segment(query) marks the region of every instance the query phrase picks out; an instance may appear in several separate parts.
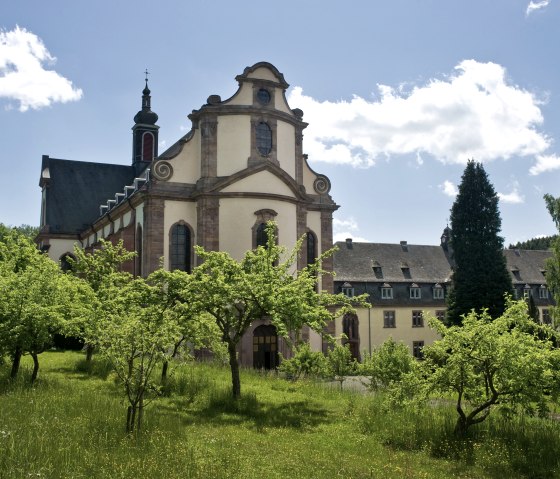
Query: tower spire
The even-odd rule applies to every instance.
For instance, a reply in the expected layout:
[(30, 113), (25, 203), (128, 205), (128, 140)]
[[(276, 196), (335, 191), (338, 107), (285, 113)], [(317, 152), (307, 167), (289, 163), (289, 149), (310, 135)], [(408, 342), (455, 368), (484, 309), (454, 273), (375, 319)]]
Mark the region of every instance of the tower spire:
[(159, 126), (155, 125), (158, 119), (158, 115), (151, 110), (151, 92), (148, 86), (148, 78), (149, 72), (147, 68), (144, 72), (145, 76), (145, 86), (142, 92), (142, 106), (140, 111), (134, 116), (133, 137), (133, 164), (139, 169), (143, 169), (143, 165), (150, 163), (153, 159), (157, 157), (158, 135)]

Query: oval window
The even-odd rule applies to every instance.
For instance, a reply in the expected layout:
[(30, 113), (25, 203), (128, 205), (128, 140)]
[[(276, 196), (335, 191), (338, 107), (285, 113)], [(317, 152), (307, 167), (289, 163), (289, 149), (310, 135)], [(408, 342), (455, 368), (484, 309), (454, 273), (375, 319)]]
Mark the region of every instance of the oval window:
[(258, 150), (261, 155), (266, 156), (271, 152), (272, 148), (272, 131), (268, 124), (264, 122), (260, 122), (256, 128), (256, 145)]

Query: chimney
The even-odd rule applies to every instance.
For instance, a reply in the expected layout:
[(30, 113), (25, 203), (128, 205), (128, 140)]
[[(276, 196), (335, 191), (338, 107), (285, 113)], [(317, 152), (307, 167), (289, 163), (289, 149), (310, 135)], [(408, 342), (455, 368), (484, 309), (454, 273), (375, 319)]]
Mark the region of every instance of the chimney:
[(353, 247), (352, 238), (346, 238), (346, 243), (347, 249), (353, 249)]
[(408, 251), (408, 248), (407, 241), (400, 241), (400, 244), (403, 251), (406, 252)]

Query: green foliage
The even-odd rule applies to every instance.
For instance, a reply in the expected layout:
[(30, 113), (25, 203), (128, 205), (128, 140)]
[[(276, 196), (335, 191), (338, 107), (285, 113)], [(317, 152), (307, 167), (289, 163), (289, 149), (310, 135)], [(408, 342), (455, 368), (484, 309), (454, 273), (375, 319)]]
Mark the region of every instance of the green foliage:
[(411, 355), (406, 345), (401, 342), (398, 343), (391, 338), (389, 338), (380, 346), (373, 351), (371, 355), (365, 356), (359, 368), (359, 374), (367, 376), (370, 382), (369, 387), (373, 390), (385, 389), (396, 383), (400, 383), (404, 375), (413, 371), (416, 365), (416, 361)]
[(294, 353), (291, 359), (282, 359), (278, 370), (286, 374), (288, 379), (295, 381), (301, 378), (319, 378), (325, 375), (327, 366), (325, 357), (322, 352), (312, 350), (308, 342), (303, 342), (294, 348)]
[(533, 333), (535, 324), (527, 317), (527, 305), (523, 300), (509, 303), (504, 315), (493, 320), (486, 311), (479, 314), (472, 312), (464, 318), (463, 325), (447, 327), (433, 317), (428, 322), (443, 338), (424, 348), (423, 372), (428, 390), (437, 394), (455, 394), (458, 417), (456, 428), (457, 433), (464, 435), (469, 427), (485, 420), (492, 410), (500, 410), (509, 414), (521, 411), (528, 414), (546, 414), (548, 410), (548, 394), (558, 387), (557, 371), (558, 350), (554, 350), (550, 341), (541, 339)]
[(447, 319), (450, 324), (460, 324), (463, 316), (474, 310), (479, 313), (485, 308), (493, 319), (499, 316), (505, 311), (504, 294), (512, 294), (512, 284), (503, 253), (503, 238), (499, 236), (501, 223), (498, 207), (498, 197), (485, 172), (482, 164), (469, 161), (463, 174), (457, 197), (451, 209), (451, 243), (453, 258), (455, 264), (452, 280), (452, 287), (447, 297), (448, 306)]
[(0, 223), (0, 242), (2, 239), (8, 232), (13, 232), (23, 236), (33, 241), (39, 232), (39, 227), (37, 227), (25, 224), (19, 225), (21, 226), (10, 227)]
[(17, 376), (21, 355), (30, 354), (34, 360), (34, 368), (31, 380), (36, 380), (39, 367), (38, 356), (52, 345), (54, 335), (58, 333), (71, 333), (75, 322), (79, 322), (83, 316), (87, 314), (89, 294), (89, 290), (79, 281), (63, 274), (57, 264), (38, 251), (30, 239), (12, 230), (4, 235), (0, 244), (0, 354), (8, 352), (12, 358), (12, 378)]
[(326, 356), (326, 376), (334, 379), (340, 382), (340, 386), (342, 390), (342, 384), (346, 376), (355, 375), (358, 369), (358, 364), (352, 356), (349, 345), (343, 345), (336, 343), (333, 348), (329, 350)]
[(534, 250), (546, 250), (550, 248), (553, 242), (557, 239), (558, 235), (553, 235), (551, 236), (546, 236), (535, 238), (530, 239), (526, 241), (520, 242), (515, 243), (517, 244), (509, 244), (508, 249)]
[(235, 398), (240, 397), (239, 365), (237, 355), (237, 345), (251, 324), (266, 317), (276, 328), (278, 335), (289, 341), (289, 332), (297, 332), (305, 325), (321, 333), (327, 322), (353, 309), (354, 304), (366, 304), (364, 295), (350, 299), (341, 294), (317, 293), (316, 286), (319, 279), (326, 272), (321, 269), (321, 262), (332, 250), (320, 256), (317, 261), (300, 271), (295, 271), (295, 265), (304, 237), (299, 240), (291, 252), (277, 245), (275, 224), (271, 221), (267, 226), (267, 246), (248, 251), (241, 261), (236, 261), (227, 252), (208, 251), (195, 246), (196, 253), (204, 262), (193, 270), (192, 279), (183, 291), (184, 300), (195, 314), (205, 313), (212, 316), (220, 332), (221, 339), (227, 347), (232, 375), (232, 393)]
[[(553, 309), (553, 314), (554, 324), (558, 327), (558, 318), (560, 318), (560, 236), (557, 236), (555, 240), (551, 243), (551, 248), (553, 255), (547, 262), (546, 269), (546, 278), (548, 287), (553, 293), (556, 305)], [(547, 194), (544, 197), (548, 210), (558, 230), (560, 231), (560, 198), (555, 198), (551, 195)]]

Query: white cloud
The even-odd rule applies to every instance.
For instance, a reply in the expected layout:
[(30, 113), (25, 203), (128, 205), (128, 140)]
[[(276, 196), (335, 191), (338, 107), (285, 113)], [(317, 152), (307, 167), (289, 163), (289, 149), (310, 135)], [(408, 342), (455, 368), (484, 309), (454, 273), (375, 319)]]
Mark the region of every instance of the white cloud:
[(525, 197), (519, 193), (519, 184), (516, 180), (513, 185), (511, 193), (497, 193), (499, 200), (503, 202), (503, 203), (516, 204), (524, 203)]
[(526, 12), (527, 17), (529, 15), (533, 12), (537, 10), (542, 9), (548, 6), (551, 0), (533, 1), (531, 0), (527, 7)]
[(353, 217), (342, 220), (335, 218), (333, 220), (333, 242), (344, 241), (348, 238), (352, 238), (355, 242), (367, 242), (368, 240), (356, 235), (359, 231), (358, 225), (356, 221)]
[(57, 61), (49, 52), (39, 37), (23, 28), (16, 27), (13, 31), (0, 31), (0, 98), (5, 98), (19, 102), (19, 110), (24, 111), (46, 107), (56, 102), (78, 101), (82, 96), (82, 90), (74, 87), (70, 81), (53, 70), (47, 70), (44, 66), (53, 64)]
[(536, 163), (531, 167), (529, 171), (531, 175), (537, 175), (544, 172), (553, 170), (560, 169), (560, 156), (553, 154), (548, 155), (538, 155), (536, 158)]
[(457, 188), (452, 181), (445, 180), (443, 184), (439, 185), (440, 189), (442, 190), (444, 194), (451, 197), (455, 197), (458, 193), (458, 189)]
[(551, 144), (551, 138), (536, 129), (544, 120), (539, 106), (543, 103), (533, 94), (509, 82), (504, 67), (494, 63), (481, 63), (474, 60), (464, 60), (456, 66), (453, 74), (441, 79), (433, 79), (405, 93), (404, 88), (378, 85), (379, 99), (370, 102), (355, 95), (350, 101), (319, 101), (305, 95), (301, 87), (296, 87), (289, 93), (289, 101), (295, 107), (302, 108), (309, 125), (305, 132), (305, 149), (311, 160), (365, 167), (371, 166), (379, 159), (403, 154), (430, 155), (445, 163), (464, 164), (470, 158), (482, 161), (543, 154)]

